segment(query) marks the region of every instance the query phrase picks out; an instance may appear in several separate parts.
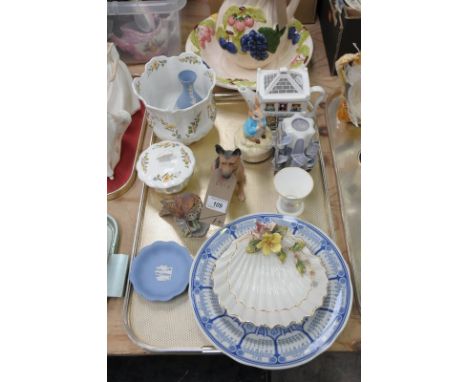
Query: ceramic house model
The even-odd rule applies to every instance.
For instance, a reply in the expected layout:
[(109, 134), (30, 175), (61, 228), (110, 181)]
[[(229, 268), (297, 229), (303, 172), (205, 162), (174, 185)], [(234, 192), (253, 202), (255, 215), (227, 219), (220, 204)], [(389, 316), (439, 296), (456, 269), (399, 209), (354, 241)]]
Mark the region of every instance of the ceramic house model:
[(269, 128), (273, 130), (277, 128), (280, 121), (287, 117), (291, 117), (296, 113), (302, 113), (307, 112), (307, 104), (310, 98), (310, 90), (308, 73), (306, 69), (297, 69), (289, 70), (285, 67), (278, 70), (257, 70), (257, 93)]

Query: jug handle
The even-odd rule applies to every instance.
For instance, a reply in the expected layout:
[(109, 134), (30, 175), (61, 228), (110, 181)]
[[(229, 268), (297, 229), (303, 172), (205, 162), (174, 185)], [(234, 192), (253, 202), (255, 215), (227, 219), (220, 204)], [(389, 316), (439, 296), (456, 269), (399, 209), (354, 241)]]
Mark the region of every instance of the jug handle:
[(319, 93), (319, 95), (313, 104), (309, 101), (308, 102), (309, 107), (312, 109), (311, 115), (314, 119), (316, 115), (316, 111), (320, 103), (324, 100), (326, 93), (322, 86), (313, 86), (311, 87), (310, 88), (310, 93)]
[(300, 0), (290, 0), (286, 10), (288, 23), (289, 22), (290, 22), (293, 17), (296, 10), (299, 4)]

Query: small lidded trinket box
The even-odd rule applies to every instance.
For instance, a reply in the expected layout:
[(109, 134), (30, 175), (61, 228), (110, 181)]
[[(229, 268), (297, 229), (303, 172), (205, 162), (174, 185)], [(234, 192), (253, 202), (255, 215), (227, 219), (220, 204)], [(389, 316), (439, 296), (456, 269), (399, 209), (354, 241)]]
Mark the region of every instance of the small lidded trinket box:
[(170, 194), (178, 192), (184, 189), (193, 173), (195, 166), (195, 158), (191, 150), (182, 143), (170, 141), (161, 141), (151, 146), (142, 152), (137, 163), (136, 167), (140, 180), (150, 187), (161, 193)]

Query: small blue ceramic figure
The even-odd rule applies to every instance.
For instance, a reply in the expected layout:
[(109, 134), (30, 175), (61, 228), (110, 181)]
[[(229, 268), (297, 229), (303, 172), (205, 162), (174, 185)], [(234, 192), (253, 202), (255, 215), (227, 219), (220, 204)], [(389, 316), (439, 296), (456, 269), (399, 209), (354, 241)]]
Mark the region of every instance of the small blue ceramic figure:
[(256, 143), (260, 144), (260, 138), (265, 138), (265, 133), (266, 119), (263, 115), (260, 103), (252, 90), (243, 86), (238, 88), (239, 93), (243, 96), (246, 101), (249, 108), (248, 114), (249, 116), (245, 123), (244, 122), (243, 130), (245, 138), (246, 138)]
[(178, 98), (176, 102), (176, 109), (183, 109), (188, 108), (202, 100), (199, 94), (194, 90), (194, 84), (197, 78), (197, 74), (191, 70), (184, 70), (179, 73), (178, 77), (183, 87), (182, 92)]

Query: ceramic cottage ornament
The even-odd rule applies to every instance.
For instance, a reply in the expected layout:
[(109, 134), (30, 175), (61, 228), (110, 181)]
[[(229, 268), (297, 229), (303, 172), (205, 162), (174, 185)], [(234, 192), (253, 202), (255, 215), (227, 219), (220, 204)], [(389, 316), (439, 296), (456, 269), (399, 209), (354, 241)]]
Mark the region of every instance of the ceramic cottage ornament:
[(120, 59), (114, 44), (108, 42), (107, 49), (107, 145), (107, 177), (113, 179), (114, 169), (120, 159), (121, 145), (121, 140), (126, 129), (131, 122), (131, 116), (140, 108), (140, 104), (132, 89), (132, 81), (130, 73), (127, 67)]
[(258, 99), (255, 94), (251, 89), (244, 87), (239, 87), (238, 89), (239, 93), (243, 96), (249, 108), (248, 117), (243, 126), (236, 134), (235, 139), (236, 146), (240, 148), (244, 156), (244, 160), (248, 162), (255, 163), (262, 162), (270, 157), (272, 150), (272, 135), (270, 130), (266, 125), (266, 120)]
[(203, 206), (201, 199), (198, 195), (191, 193), (183, 193), (178, 195), (177, 195), (170, 198), (161, 200), (162, 208), (159, 213), (160, 216), (168, 216), (170, 215), (175, 217), (175, 221), (186, 237), (204, 237), (210, 225), (199, 221), (201, 211)]
[[(294, 69), (289, 69), (283, 67), (278, 70), (257, 70), (257, 94), (268, 125), (272, 130), (276, 130), (279, 124), (284, 118), (291, 117), (295, 115), (303, 115), (314, 119), (319, 104), (322, 102), (326, 94), (324, 89), (320, 86), (310, 86), (309, 77), (308, 72), (306, 68)], [(317, 96), (315, 103), (311, 104), (311, 97), (315, 93)]]

